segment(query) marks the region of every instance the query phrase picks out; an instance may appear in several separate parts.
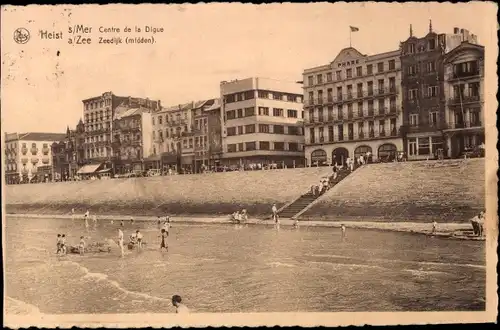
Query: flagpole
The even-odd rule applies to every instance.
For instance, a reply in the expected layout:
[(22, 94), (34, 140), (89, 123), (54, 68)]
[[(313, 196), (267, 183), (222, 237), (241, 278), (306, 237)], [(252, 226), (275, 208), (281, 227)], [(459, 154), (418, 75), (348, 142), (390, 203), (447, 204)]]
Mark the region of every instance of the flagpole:
[(350, 35), (349, 33), (350, 41), (350, 47), (352, 47), (352, 31), (351, 27), (349, 27)]

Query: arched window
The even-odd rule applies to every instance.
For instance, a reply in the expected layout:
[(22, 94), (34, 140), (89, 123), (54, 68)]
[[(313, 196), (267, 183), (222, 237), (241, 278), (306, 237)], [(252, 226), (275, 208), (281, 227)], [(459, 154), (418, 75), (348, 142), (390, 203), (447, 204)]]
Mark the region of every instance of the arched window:
[(389, 144), (384, 144), (378, 147), (378, 159), (381, 161), (392, 161), (396, 158), (397, 152), (397, 147), (393, 144), (387, 143)]
[(372, 148), (369, 146), (364, 145), (357, 147), (354, 151), (354, 155), (355, 159), (358, 159), (361, 155), (365, 155), (368, 152), (372, 153)]
[(327, 161), (327, 155), (325, 151), (321, 149), (317, 149), (311, 153), (311, 163), (314, 164), (318, 163), (321, 165), (322, 163)]

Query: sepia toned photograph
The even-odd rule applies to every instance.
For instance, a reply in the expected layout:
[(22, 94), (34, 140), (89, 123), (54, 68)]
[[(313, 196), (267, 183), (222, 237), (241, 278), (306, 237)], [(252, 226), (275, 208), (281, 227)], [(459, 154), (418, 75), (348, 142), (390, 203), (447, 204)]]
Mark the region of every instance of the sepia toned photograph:
[(4, 318), (6, 327), (34, 327), (325, 326), (496, 322), (497, 314), (497, 169), (497, 6), (493, 3), (322, 3), (135, 5), (59, 5), (1, 6), (1, 55), (2, 237), (4, 272)]

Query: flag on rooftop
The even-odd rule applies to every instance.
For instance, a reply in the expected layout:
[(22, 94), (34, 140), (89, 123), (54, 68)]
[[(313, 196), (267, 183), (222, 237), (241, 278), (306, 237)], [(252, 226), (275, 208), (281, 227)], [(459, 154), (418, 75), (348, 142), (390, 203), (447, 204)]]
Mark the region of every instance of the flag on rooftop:
[(350, 26), (351, 32), (355, 32), (359, 31), (359, 28), (352, 26)]

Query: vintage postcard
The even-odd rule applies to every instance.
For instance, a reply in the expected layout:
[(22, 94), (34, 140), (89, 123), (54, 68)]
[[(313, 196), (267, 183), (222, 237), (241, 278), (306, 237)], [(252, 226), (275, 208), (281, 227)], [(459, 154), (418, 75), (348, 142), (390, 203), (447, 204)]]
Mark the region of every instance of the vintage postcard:
[(5, 325), (12, 328), (35, 327), (311, 326), (423, 324), (495, 322), (497, 309), (497, 128), (497, 6), (493, 3), (277, 3), (261, 4), (217, 3), (170, 5), (59, 5), (1, 6), (1, 92), (2, 200)]

